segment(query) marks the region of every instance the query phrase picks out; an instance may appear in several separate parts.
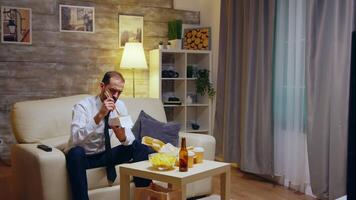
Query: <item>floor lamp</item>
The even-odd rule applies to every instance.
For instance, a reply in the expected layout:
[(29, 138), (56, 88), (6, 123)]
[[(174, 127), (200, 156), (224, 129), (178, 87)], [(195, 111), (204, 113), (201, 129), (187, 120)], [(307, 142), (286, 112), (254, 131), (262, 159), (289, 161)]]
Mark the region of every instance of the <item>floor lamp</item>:
[(142, 43), (132, 42), (127, 42), (125, 45), (123, 55), (121, 60), (120, 67), (122, 69), (131, 69), (133, 73), (133, 96), (135, 99), (135, 69), (147, 69), (147, 64), (146, 60)]

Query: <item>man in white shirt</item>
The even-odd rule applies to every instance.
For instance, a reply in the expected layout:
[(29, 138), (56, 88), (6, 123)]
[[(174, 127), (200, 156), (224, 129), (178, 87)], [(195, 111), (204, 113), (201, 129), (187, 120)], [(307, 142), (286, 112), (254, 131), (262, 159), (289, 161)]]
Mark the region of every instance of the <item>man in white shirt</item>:
[[(100, 85), (101, 91), (99, 95), (86, 98), (74, 106), (71, 127), (71, 135), (68, 143), (68, 147), (66, 151), (67, 165), (71, 186), (73, 199), (88, 199), (88, 186), (87, 182), (86, 169), (101, 167), (106, 166), (107, 176), (110, 185), (116, 178), (115, 165), (131, 161), (135, 162), (148, 159), (148, 153), (151, 152), (150, 148), (135, 140), (135, 138), (130, 128), (124, 128), (116, 126), (111, 126), (107, 123), (109, 118), (117, 117), (118, 114), (123, 115), (128, 115), (127, 110), (123, 102), (118, 99), (124, 88), (125, 81), (121, 73), (114, 71), (110, 71), (105, 74)], [(148, 186), (151, 182), (150, 180), (134, 177), (135, 186), (140, 187)], [(121, 144), (111, 149), (110, 144), (110, 136), (115, 135)]]

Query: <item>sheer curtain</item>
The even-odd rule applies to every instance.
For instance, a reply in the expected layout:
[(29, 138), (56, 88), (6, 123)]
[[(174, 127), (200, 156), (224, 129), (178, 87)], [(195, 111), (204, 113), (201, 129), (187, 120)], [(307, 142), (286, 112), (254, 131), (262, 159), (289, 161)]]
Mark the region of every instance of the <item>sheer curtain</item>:
[(310, 187), (307, 153), (306, 132), (306, 100), (305, 96), (306, 92), (305, 87), (305, 54), (306, 0), (277, 0), (276, 7), (276, 21), (274, 51), (274, 83), (273, 87), (274, 139), (274, 170), (275, 176), (279, 177), (280, 182), (284, 185), (298, 191), (311, 194)]

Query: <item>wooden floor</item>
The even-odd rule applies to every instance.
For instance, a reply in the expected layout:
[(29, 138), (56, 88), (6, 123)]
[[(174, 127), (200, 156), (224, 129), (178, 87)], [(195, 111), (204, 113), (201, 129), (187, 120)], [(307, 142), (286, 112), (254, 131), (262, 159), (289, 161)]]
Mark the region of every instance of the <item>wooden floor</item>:
[[(281, 186), (275, 185), (260, 178), (256, 176), (244, 173), (240, 171), (236, 168), (232, 168), (231, 173), (231, 199), (242, 200), (311, 200), (314, 198), (298, 193), (294, 192), (286, 188)], [(11, 184), (12, 184), (10, 180), (11, 176), (11, 167), (5, 166), (0, 160), (0, 199), (5, 199), (10, 200), (12, 199)], [(213, 188), (215, 194), (219, 194), (220, 190), (220, 182), (218, 177), (213, 177)]]
[[(264, 179), (257, 176), (241, 172), (239, 169), (232, 167), (231, 170), (231, 199), (236, 200), (311, 200), (315, 199), (309, 196), (308, 196), (301, 193), (295, 192), (285, 187), (278, 185), (272, 183)], [(218, 194), (220, 193), (220, 182), (219, 177), (213, 177), (213, 193)]]
[(12, 186), (12, 182), (10, 181), (11, 175), (11, 167), (5, 166), (0, 159), (0, 199), (7, 199), (11, 200), (12, 194), (12, 190), (11, 192)]

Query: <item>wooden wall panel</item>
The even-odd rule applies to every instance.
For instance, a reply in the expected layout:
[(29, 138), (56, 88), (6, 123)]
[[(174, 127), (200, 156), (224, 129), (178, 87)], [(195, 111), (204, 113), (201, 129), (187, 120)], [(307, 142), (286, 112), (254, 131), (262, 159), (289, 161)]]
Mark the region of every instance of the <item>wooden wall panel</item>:
[[(58, 97), (84, 93), (97, 94), (98, 90), (98, 85), (104, 73), (109, 70), (118, 70), (122, 72), (126, 80), (125, 90), (122, 96), (132, 96), (132, 70), (119, 70), (119, 66), (123, 49), (118, 47), (118, 14), (137, 15), (144, 15), (144, 46), (148, 63), (148, 51), (157, 47), (158, 41), (167, 41), (167, 21), (175, 19), (182, 19), (184, 23), (199, 24), (199, 12), (177, 10), (173, 9), (173, 0), (0, 0), (0, 6), (10, 6), (32, 8), (32, 45), (0, 44), (0, 139), (9, 144), (15, 142), (11, 133), (10, 114), (11, 107), (15, 102)], [(95, 33), (75, 33), (59, 32), (59, 4), (87, 6), (95, 6)], [(149, 71), (135, 71), (136, 97), (148, 97), (148, 87)], [(8, 155), (8, 152), (0, 152), (0, 158), (7, 159), (2, 156)]]

